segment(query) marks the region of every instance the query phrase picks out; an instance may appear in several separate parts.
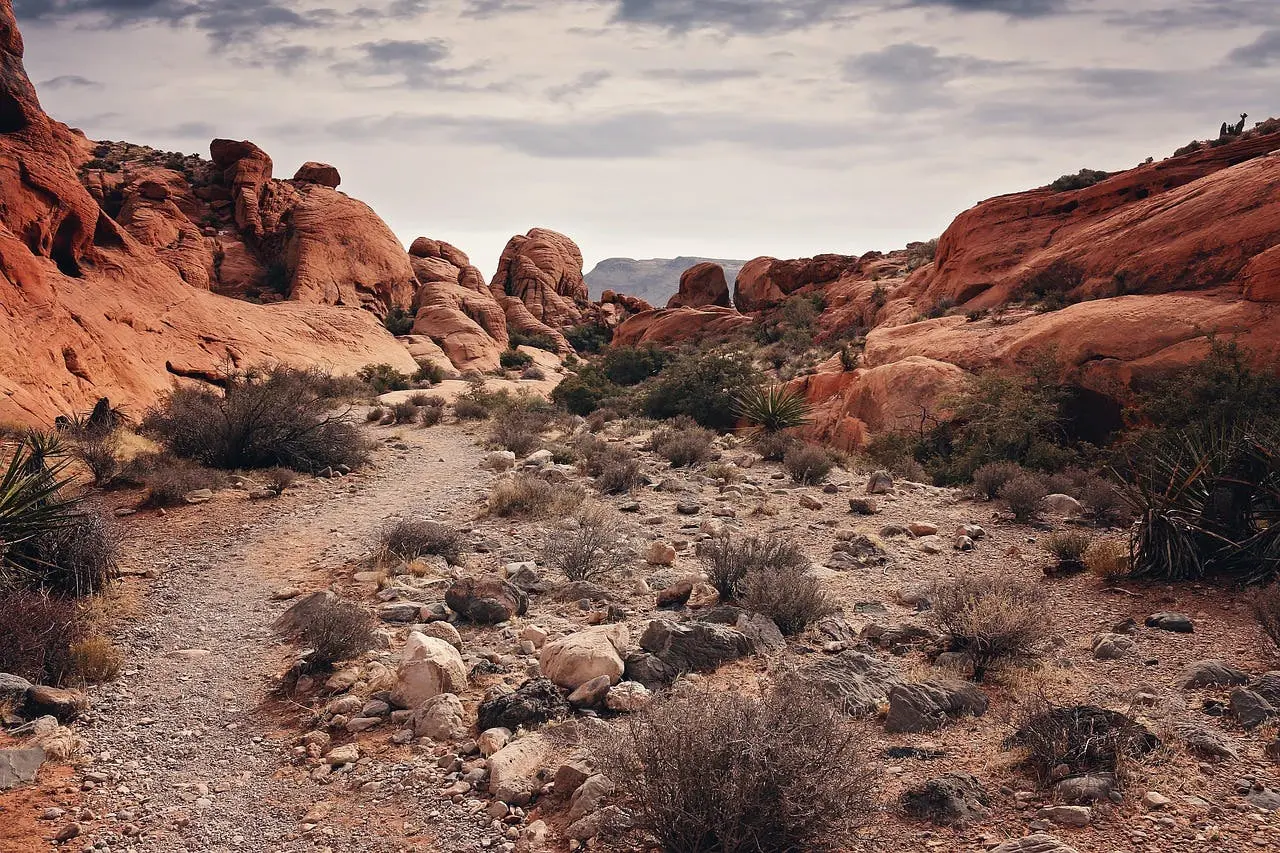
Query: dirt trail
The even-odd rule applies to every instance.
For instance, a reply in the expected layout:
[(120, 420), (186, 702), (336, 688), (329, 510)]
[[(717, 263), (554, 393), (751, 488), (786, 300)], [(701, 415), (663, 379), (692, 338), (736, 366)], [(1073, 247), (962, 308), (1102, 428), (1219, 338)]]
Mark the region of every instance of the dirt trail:
[[(83, 730), (94, 759), (85, 771), (96, 787), (85, 799), (97, 819), (84, 821), (81, 842), (105, 842), (112, 850), (149, 851), (374, 851), (478, 849), (478, 836), (467, 838), (467, 818), (443, 813), (455, 807), (413, 781), (415, 756), (359, 768), (316, 783), (291, 763), (295, 732), (281, 731), (266, 707), (288, 654), (269, 627), (288, 602), (271, 601), (273, 591), (288, 584), (312, 589), (326, 584), (334, 570), (366, 553), (371, 536), (388, 515), (416, 512), (463, 522), (473, 512), (480, 479), (477, 475), (478, 447), (458, 426), (431, 430), (406, 430), (377, 452), (375, 468), (333, 481), (306, 481), (297, 492), (264, 504), (227, 499), (133, 522), (126, 547), (126, 566), (134, 570), (157, 569), (162, 575), (144, 587), (136, 622), (122, 628), (120, 640), (129, 655), (123, 677), (95, 692), (93, 720)], [(318, 826), (307, 834), (302, 819), (314, 805)]]

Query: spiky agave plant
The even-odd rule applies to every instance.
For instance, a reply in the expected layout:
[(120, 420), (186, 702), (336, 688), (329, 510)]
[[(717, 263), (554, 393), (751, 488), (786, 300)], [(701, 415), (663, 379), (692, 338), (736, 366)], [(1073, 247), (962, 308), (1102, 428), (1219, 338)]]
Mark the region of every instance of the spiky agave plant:
[(76, 523), (80, 517), (76, 510), (77, 499), (64, 496), (61, 491), (70, 479), (62, 476), (66, 460), (49, 465), (48, 447), (32, 446), (26, 437), (9, 447), (9, 457), (0, 480), (0, 586), (13, 583), (39, 568), (39, 561), (31, 557), (28, 544), (41, 536)]
[(774, 385), (766, 388), (755, 388), (739, 396), (735, 402), (734, 413), (749, 423), (754, 431), (760, 433), (774, 433), (810, 424), (813, 407), (802, 394), (781, 385)]

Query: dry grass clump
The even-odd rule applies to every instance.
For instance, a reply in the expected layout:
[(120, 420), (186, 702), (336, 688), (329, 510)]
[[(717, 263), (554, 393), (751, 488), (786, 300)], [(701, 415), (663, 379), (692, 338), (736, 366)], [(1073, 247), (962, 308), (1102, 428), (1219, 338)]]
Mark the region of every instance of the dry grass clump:
[(752, 536), (734, 538), (727, 534), (700, 542), (696, 552), (706, 568), (710, 583), (715, 586), (724, 600), (735, 599), (741, 594), (746, 577), (754, 571), (779, 574), (792, 570), (805, 571), (809, 566), (808, 558), (792, 539), (773, 535), (764, 537)]
[(1078, 497), (1097, 523), (1104, 525), (1116, 525), (1123, 522), (1127, 513), (1127, 507), (1122, 492), (1112, 483), (1101, 477), (1091, 476), (1082, 482), (1078, 488)]
[(813, 445), (804, 445), (791, 448), (785, 455), (783, 465), (795, 483), (805, 485), (816, 485), (825, 481), (834, 465), (831, 455), (823, 448)]
[(1014, 711), (1014, 731), (1007, 740), (1006, 745), (1024, 750), (1023, 764), (1042, 786), (1069, 776), (1109, 773), (1114, 774), (1124, 769), (1125, 765), (1157, 749), (1161, 741), (1146, 728), (1120, 713), (1089, 705), (1063, 707), (1053, 704), (1042, 696), (1033, 696), (1023, 701)]
[(1001, 486), (998, 493), (1016, 520), (1025, 522), (1036, 518), (1041, 511), (1044, 498), (1049, 494), (1041, 479), (1033, 475), (1023, 473), (1014, 477)]
[(386, 415), (386, 411), (380, 406), (373, 406), (366, 414), (366, 422), (372, 424), (381, 422)]
[(1275, 652), (1280, 653), (1280, 582), (1261, 590), (1256, 594), (1252, 603), (1253, 611), (1258, 622), (1264, 633), (1270, 640)]
[(561, 517), (574, 513), (585, 498), (582, 490), (574, 487), (552, 484), (531, 474), (522, 473), (501, 481), (495, 486), (488, 499), (488, 514), (499, 517), (539, 518), (548, 516)]
[(756, 451), (765, 460), (779, 462), (783, 461), (788, 452), (799, 445), (800, 441), (792, 435), (784, 432), (762, 432), (753, 437), (752, 442)]
[(996, 498), (1004, 486), (1013, 479), (1025, 473), (1024, 469), (1015, 462), (1003, 461), (984, 463), (973, 472), (974, 491), (979, 495), (991, 499)]
[(102, 683), (114, 679), (123, 665), (124, 659), (122, 651), (103, 635), (92, 635), (71, 644), (69, 648), (69, 662), (71, 671), (74, 675), (92, 683)]
[(291, 469), (280, 467), (274, 467), (260, 472), (260, 478), (267, 487), (281, 494), (296, 484), (299, 475)]
[(317, 604), (289, 634), (305, 649), (311, 650), (307, 660), (317, 667), (328, 668), (340, 661), (351, 659), (374, 647), (377, 639), (374, 632), (375, 622), (371, 615), (356, 603), (335, 596)]
[(621, 416), (617, 409), (605, 406), (597, 409), (589, 414), (586, 419), (586, 425), (589, 431), (593, 433), (597, 433), (603, 430), (608, 423), (618, 420)]
[(858, 848), (856, 829), (866, 823), (874, 811), (873, 775), (859, 770), (868, 760), (864, 731), (824, 699), (770, 692), (760, 697), (706, 690), (673, 694), (630, 718), (620, 737), (602, 740), (594, 750), (601, 770), (613, 780), (638, 829), (653, 837), (665, 853), (783, 853), (836, 851)]
[(963, 653), (973, 661), (973, 678), (980, 681), (992, 666), (998, 663), (1033, 659), (1042, 653), (1052, 626), (1041, 592), (1037, 587), (1015, 578), (1001, 575), (967, 575), (960, 578), (935, 584), (933, 594), (935, 614), (948, 639), (950, 650)]
[(653, 433), (650, 442), (651, 449), (664, 458), (675, 468), (692, 467), (706, 462), (711, 458), (714, 435), (711, 431), (693, 424), (681, 425), (661, 428)]
[(437, 425), (443, 420), (444, 414), (444, 406), (423, 406), (419, 412), (419, 424), (424, 427), (429, 427)]
[(582, 472), (593, 477), (596, 488), (603, 494), (623, 494), (636, 488), (642, 480), (640, 459), (631, 450), (623, 446), (610, 444), (589, 433), (575, 441), (575, 448), (580, 458), (579, 467)]
[(72, 671), (72, 646), (84, 637), (85, 629), (78, 606), (71, 600), (52, 596), (46, 592), (15, 588), (0, 589), (0, 624), (4, 625), (3, 640), (0, 644), (0, 672), (10, 673), (37, 683), (57, 684)]
[(548, 412), (533, 409), (513, 408), (495, 420), (489, 438), (489, 444), (512, 452), (521, 457), (526, 456), (538, 449), (542, 444), (542, 433), (549, 426), (550, 416)]
[(547, 374), (542, 368), (536, 365), (530, 365), (523, 370), (520, 376), (520, 379), (534, 381), (543, 381), (547, 379)]
[(705, 474), (709, 477), (716, 480), (722, 480), (727, 484), (742, 482), (745, 478), (745, 475), (740, 467), (734, 464), (727, 462), (717, 462), (706, 465)]
[(1114, 539), (1101, 539), (1091, 544), (1085, 552), (1083, 558), (1085, 566), (1091, 573), (1106, 581), (1112, 581), (1128, 575), (1131, 571), (1129, 545), (1125, 540)]
[(835, 612), (835, 606), (823, 589), (821, 580), (809, 573), (807, 565), (789, 564), (777, 569), (755, 568), (743, 580), (742, 606), (750, 612), (763, 614), (773, 620), (783, 634), (789, 636), (803, 633), (810, 623)]
[(437, 522), (418, 518), (387, 521), (378, 531), (375, 558), (379, 564), (388, 564), (401, 561), (408, 562), (423, 556), (442, 556), (451, 564), (460, 563), (463, 546), (462, 535), (454, 528)]
[(543, 550), (543, 563), (558, 568), (569, 581), (584, 581), (607, 574), (628, 564), (632, 556), (625, 547), (617, 531), (618, 523), (603, 507), (593, 507), (583, 511), (548, 535)]
[(1082, 571), (1086, 568), (1085, 557), (1093, 541), (1087, 533), (1080, 531), (1056, 531), (1044, 539), (1044, 547), (1056, 560), (1055, 572), (1068, 573)]
[(439, 395), (425, 392), (416, 392), (407, 398), (409, 402), (418, 407), (442, 407), (446, 405), (445, 399)]

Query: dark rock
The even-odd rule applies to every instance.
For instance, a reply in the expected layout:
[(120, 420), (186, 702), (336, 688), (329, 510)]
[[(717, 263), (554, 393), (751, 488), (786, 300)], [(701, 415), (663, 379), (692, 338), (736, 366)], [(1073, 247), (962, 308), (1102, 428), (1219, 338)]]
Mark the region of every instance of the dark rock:
[(63, 723), (72, 721), (89, 708), (89, 697), (80, 691), (36, 685), (28, 692), (24, 713), (27, 717), (51, 715)]
[(920, 683), (896, 686), (889, 691), (888, 698), (890, 705), (885, 721), (885, 731), (896, 733), (907, 732), (915, 733), (933, 731), (944, 726), (949, 719), (966, 714), (979, 716), (985, 713), (989, 704), (986, 696), (977, 685), (965, 682), (931, 681)]
[(886, 471), (881, 470), (873, 473), (870, 477), (867, 484), (866, 489), (866, 494), (881, 494), (888, 493), (893, 487), (893, 480), (891, 475)]
[(419, 602), (407, 601), (391, 601), (378, 606), (377, 612), (379, 619), (384, 622), (399, 624), (407, 624), (417, 622), (423, 605)]
[(869, 516), (877, 514), (879, 510), (877, 503), (873, 498), (849, 498), (850, 512), (858, 515)]
[(584, 708), (594, 707), (602, 704), (612, 684), (612, 679), (607, 675), (601, 675), (582, 684), (570, 693), (568, 700), (569, 704), (575, 707)]
[(1249, 685), (1249, 689), (1263, 698), (1276, 708), (1280, 708), (1280, 672), (1268, 672), (1259, 677), (1255, 682)]
[(908, 621), (891, 625), (872, 623), (865, 626), (861, 632), (861, 637), (876, 646), (890, 651), (896, 654), (915, 647), (932, 645), (941, 641), (941, 635), (935, 628), (915, 622)]
[(787, 648), (785, 638), (775, 622), (762, 614), (742, 614), (733, 626), (747, 637), (753, 650), (757, 653), (781, 650)]
[(659, 658), (663, 663), (677, 672), (710, 672), (726, 662), (746, 656), (752, 649), (752, 644), (746, 635), (734, 628), (702, 622), (677, 623), (655, 619), (650, 622), (639, 642), (640, 647)]
[(1265, 811), (1272, 812), (1280, 811), (1280, 792), (1269, 788), (1256, 786), (1244, 797), (1250, 804)]
[(1230, 686), (1247, 684), (1249, 676), (1244, 672), (1228, 665), (1220, 660), (1204, 660), (1189, 664), (1182, 672), (1178, 680), (1179, 685), (1184, 689), (1214, 686)]
[(636, 681), (651, 690), (657, 690), (670, 685), (681, 673), (650, 653), (637, 650), (629, 652), (624, 661), (625, 668), (624, 673), (625, 680)]
[(480, 703), (477, 713), (477, 728), (482, 732), (491, 728), (506, 728), (513, 732), (522, 726), (530, 729), (548, 721), (566, 716), (569, 710), (569, 706), (559, 688), (547, 678), (538, 677), (525, 682), (512, 692), (500, 694)]
[(815, 626), (817, 631), (834, 641), (849, 643), (857, 642), (859, 638), (859, 631), (847, 621), (841, 612), (821, 619)]
[(795, 677), (803, 684), (814, 688), (839, 701), (849, 714), (863, 715), (874, 713), (880, 705), (887, 703), (889, 691), (903, 683), (901, 675), (892, 663), (857, 650), (847, 650), (835, 655), (824, 657), (797, 671)]
[(1147, 617), (1144, 624), (1148, 627), (1178, 633), (1191, 633), (1195, 630), (1192, 620), (1184, 614), (1169, 612), (1159, 612)]
[(676, 506), (676, 510), (678, 514), (689, 516), (698, 514), (702, 509), (701, 505), (695, 502), (687, 501), (681, 501)]
[(521, 565), (507, 576), (507, 581), (512, 585), (529, 594), (541, 594), (547, 591), (548, 586), (536, 570), (527, 565)]
[(495, 577), (468, 577), (457, 580), (446, 592), (446, 604), (463, 618), (482, 624), (495, 624), (507, 621), (526, 612), (528, 604), (528, 595), (512, 584)]
[(1235, 748), (1218, 733), (1192, 725), (1184, 727), (1179, 732), (1189, 752), (1203, 759), (1215, 760), (1219, 759), (1234, 760), (1238, 759), (1239, 755)]
[(656, 601), (658, 608), (682, 608), (687, 604), (693, 592), (695, 581), (690, 578), (684, 578), (658, 592)]
[(949, 773), (910, 788), (901, 795), (900, 802), (904, 812), (910, 817), (945, 826), (963, 826), (985, 818), (989, 815), (989, 798), (979, 780), (970, 774)]
[(1229, 705), (1231, 714), (1241, 726), (1247, 729), (1255, 728), (1273, 717), (1280, 715), (1280, 711), (1263, 697), (1254, 691), (1244, 688), (1237, 688), (1230, 694)]

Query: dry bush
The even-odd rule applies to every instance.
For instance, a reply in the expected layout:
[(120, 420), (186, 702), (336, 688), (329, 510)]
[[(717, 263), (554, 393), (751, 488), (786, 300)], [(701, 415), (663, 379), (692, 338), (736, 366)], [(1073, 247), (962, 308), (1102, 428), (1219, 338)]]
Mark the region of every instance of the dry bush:
[(0, 643), (0, 672), (10, 673), (37, 683), (57, 684), (70, 673), (72, 660), (71, 647), (84, 636), (85, 628), (75, 601), (52, 596), (45, 592), (11, 588), (0, 590), (0, 624), (4, 625), (3, 639)]
[(869, 820), (875, 807), (872, 773), (862, 770), (869, 765), (864, 732), (823, 698), (771, 692), (759, 697), (730, 692), (703, 690), (672, 694), (631, 717), (619, 736), (601, 740), (593, 750), (601, 770), (615, 783), (627, 809), (634, 815), (636, 827), (651, 836), (665, 853), (784, 853), (837, 851), (860, 848), (855, 831)]
[(1042, 696), (1036, 695), (1022, 701), (1013, 713), (1014, 730), (1005, 745), (1022, 749), (1024, 753), (1023, 764), (1042, 786), (1065, 776), (1115, 773), (1131, 762), (1157, 749), (1161, 743), (1154, 734), (1121, 713), (1087, 705), (1065, 707), (1055, 705)]
[(1086, 568), (1093, 574), (1106, 581), (1112, 581), (1128, 575), (1130, 571), (1130, 555), (1128, 542), (1120, 539), (1101, 539), (1090, 545), (1083, 558)]
[(1079, 498), (1098, 524), (1113, 525), (1123, 523), (1127, 514), (1127, 505), (1120, 490), (1112, 483), (1101, 477), (1091, 476), (1083, 481), (1078, 488)]
[(1001, 487), (998, 494), (1018, 521), (1027, 521), (1036, 518), (1040, 513), (1044, 499), (1048, 494), (1044, 483), (1036, 476), (1024, 473), (1014, 477)]
[(439, 406), (429, 405), (421, 408), (419, 412), (419, 424), (424, 427), (429, 427), (437, 425), (443, 420), (444, 412), (444, 406)]
[(135, 459), (132, 466), (125, 466), (130, 480), (139, 477), (148, 489), (147, 495), (140, 505), (145, 508), (160, 508), (177, 506), (185, 503), (185, 494), (202, 489), (217, 489), (225, 483), (225, 479), (216, 472), (185, 462), (168, 459), (158, 454), (146, 459)]
[(290, 634), (303, 648), (313, 650), (307, 659), (314, 665), (327, 668), (340, 661), (347, 660), (375, 647), (377, 639), (374, 631), (376, 623), (370, 614), (354, 602), (334, 597), (319, 603)]
[(1252, 603), (1253, 612), (1260, 626), (1273, 645), (1275, 652), (1280, 653), (1280, 584), (1274, 584), (1256, 593)]
[(1004, 486), (1013, 479), (1025, 473), (1024, 469), (1018, 463), (1005, 461), (988, 462), (977, 468), (973, 474), (974, 491), (979, 495), (991, 499), (996, 498)]
[(748, 573), (743, 582), (742, 606), (750, 612), (763, 614), (773, 620), (783, 634), (789, 636), (803, 633), (810, 623), (833, 613), (836, 608), (824, 591), (820, 580), (808, 572), (808, 567), (793, 564), (777, 569), (756, 569)]
[(825, 481), (834, 464), (830, 454), (822, 448), (814, 445), (804, 445), (793, 448), (786, 453), (783, 464), (794, 482), (803, 485), (816, 485)]
[(442, 407), (446, 405), (445, 399), (439, 395), (422, 392), (417, 392), (407, 398), (409, 402), (418, 407)]
[(628, 564), (632, 556), (625, 547), (617, 531), (618, 523), (604, 508), (594, 507), (580, 513), (573, 522), (564, 524), (547, 536), (543, 551), (543, 563), (558, 568), (569, 581), (584, 581), (607, 574)]
[(611, 454), (604, 462), (594, 480), (595, 487), (602, 493), (614, 495), (627, 493), (639, 486), (643, 480), (640, 461), (630, 453)]
[(621, 416), (617, 409), (610, 407), (602, 407), (592, 412), (587, 416), (586, 423), (588, 429), (593, 433), (597, 433), (603, 430), (608, 423), (618, 420)]
[(279, 467), (267, 469), (261, 472), (260, 476), (266, 486), (279, 493), (283, 493), (297, 482), (298, 474), (291, 469)]
[(668, 460), (673, 468), (690, 467), (701, 464), (709, 460), (712, 454), (713, 432), (696, 425), (690, 424), (662, 428), (654, 432), (650, 440), (650, 448), (659, 455)]
[(548, 378), (546, 372), (540, 367), (536, 365), (531, 365), (522, 371), (520, 378), (524, 380), (539, 381), (544, 381)]
[(756, 435), (752, 440), (753, 445), (762, 458), (768, 461), (775, 461), (780, 462), (784, 460), (788, 452), (800, 444), (800, 440), (785, 432), (772, 433), (764, 432)]
[(764, 537), (751, 536), (736, 538), (726, 535), (702, 541), (698, 546), (697, 553), (705, 566), (710, 583), (715, 586), (723, 600), (731, 600), (738, 596), (748, 575), (754, 571), (765, 573), (781, 573), (790, 570), (806, 570), (809, 565), (808, 558), (792, 539), (772, 535)]
[(403, 401), (391, 405), (390, 410), (394, 423), (398, 425), (415, 423), (418, 418), (418, 411), (419, 407), (413, 403), (408, 401)]
[(433, 555), (444, 557), (451, 565), (460, 562), (463, 546), (463, 537), (454, 527), (424, 519), (412, 518), (389, 521), (378, 530), (375, 554), (377, 562), (384, 564), (402, 561), (408, 562), (423, 556)]
[(86, 438), (77, 442), (73, 450), (74, 456), (88, 468), (96, 485), (105, 485), (120, 471), (119, 444), (119, 435), (113, 431), (99, 436)]
[(501, 481), (495, 486), (488, 499), (488, 511), (491, 516), (534, 518), (551, 516), (562, 517), (572, 513), (581, 505), (584, 495), (581, 489), (568, 486), (555, 486), (530, 474), (522, 473)]
[(386, 415), (385, 410), (380, 406), (373, 406), (366, 414), (366, 421), (369, 423), (380, 423)]
[(1041, 654), (1052, 627), (1040, 588), (1015, 578), (1002, 575), (967, 575), (957, 579), (939, 582), (933, 590), (934, 611), (949, 641), (950, 650), (963, 653), (973, 661), (973, 678), (980, 681), (992, 665), (1003, 662), (1029, 660)]
[(547, 412), (526, 409), (514, 408), (495, 420), (489, 438), (490, 445), (511, 451), (521, 458), (539, 449), (542, 444), (542, 432), (547, 429), (550, 417)]
[(95, 634), (71, 644), (69, 651), (69, 665), (72, 674), (91, 683), (102, 683), (114, 679), (123, 665), (124, 659), (123, 652), (105, 636)]
[(106, 516), (94, 508), (83, 505), (77, 508), (75, 518), (68, 524), (52, 528), (13, 546), (20, 551), (28, 568), (24, 583), (57, 595), (70, 596), (83, 596), (97, 593), (118, 576), (119, 540), (115, 529)]
[(1056, 570), (1063, 573), (1081, 571), (1086, 568), (1084, 558), (1092, 543), (1092, 539), (1087, 533), (1080, 531), (1056, 531), (1044, 539), (1044, 548), (1056, 559)]
[(487, 420), (491, 415), (489, 407), (484, 403), (463, 394), (454, 400), (454, 414), (461, 421), (474, 421)]

